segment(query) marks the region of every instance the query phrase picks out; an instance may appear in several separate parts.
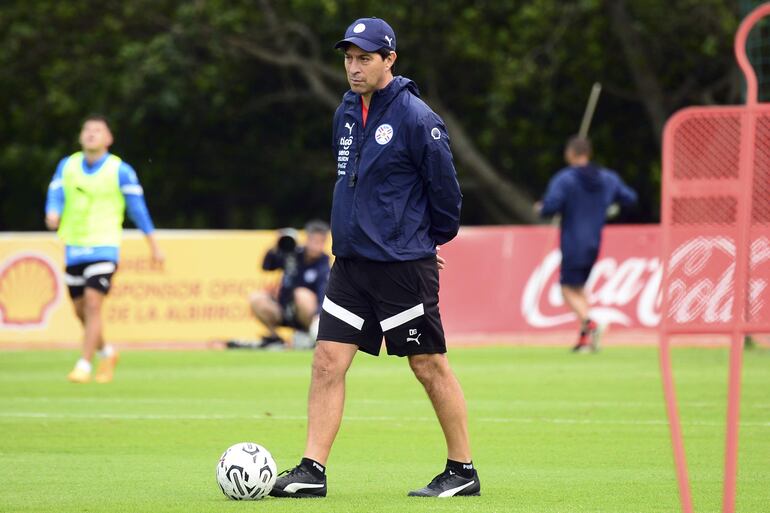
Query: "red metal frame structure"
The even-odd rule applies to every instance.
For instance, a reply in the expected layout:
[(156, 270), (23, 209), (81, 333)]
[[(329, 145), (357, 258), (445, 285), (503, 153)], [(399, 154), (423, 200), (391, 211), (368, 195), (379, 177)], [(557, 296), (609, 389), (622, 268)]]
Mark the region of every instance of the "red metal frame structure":
[(665, 128), (663, 146), (662, 233), (663, 237), (662, 261), (664, 266), (662, 287), (660, 361), (682, 509), (684, 513), (693, 513), (693, 508), (671, 363), (670, 337), (682, 334), (722, 334), (731, 338), (729, 372), (723, 506), (723, 513), (734, 513), (735, 507), (739, 414), (743, 339), (746, 334), (770, 332), (770, 305), (766, 305), (770, 280), (770, 104), (759, 104), (757, 98), (757, 77), (746, 56), (745, 47), (749, 32), (760, 19), (770, 14), (770, 3), (765, 3), (748, 15), (741, 24), (735, 38), (734, 52), (747, 84), (746, 106), (696, 107), (681, 110), (671, 117)]

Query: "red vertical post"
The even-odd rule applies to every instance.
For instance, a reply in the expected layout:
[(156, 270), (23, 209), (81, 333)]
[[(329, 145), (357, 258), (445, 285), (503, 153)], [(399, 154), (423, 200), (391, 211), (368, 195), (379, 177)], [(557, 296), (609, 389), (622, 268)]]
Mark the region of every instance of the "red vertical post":
[(734, 48), (736, 59), (745, 77), (747, 86), (746, 103), (747, 109), (741, 120), (741, 146), (739, 176), (743, 186), (738, 212), (738, 231), (736, 243), (734, 282), (735, 286), (734, 301), (734, 327), (731, 340), (728, 387), (725, 452), (723, 504), (723, 513), (734, 513), (737, 486), (738, 450), (743, 340), (747, 320), (746, 315), (748, 308), (748, 292), (752, 190), (756, 144), (756, 107), (758, 100), (758, 86), (755, 72), (746, 54), (746, 41), (751, 30), (760, 19), (770, 14), (770, 3), (766, 3), (753, 10), (741, 23), (735, 37)]
[(728, 399), (724, 482), (723, 513), (734, 513), (735, 507), (737, 472), (738, 435), (739, 427), (739, 413), (741, 385), (741, 375), (743, 348), (743, 334), (737, 329), (732, 336), (730, 354), (730, 363), (728, 383)]
[(660, 362), (664, 393), (671, 437), (678, 484), (680, 501), (683, 513), (693, 513), (693, 509), (682, 433), (680, 420), (677, 405), (676, 393), (672, 367), (669, 336), (663, 333), (660, 343)]

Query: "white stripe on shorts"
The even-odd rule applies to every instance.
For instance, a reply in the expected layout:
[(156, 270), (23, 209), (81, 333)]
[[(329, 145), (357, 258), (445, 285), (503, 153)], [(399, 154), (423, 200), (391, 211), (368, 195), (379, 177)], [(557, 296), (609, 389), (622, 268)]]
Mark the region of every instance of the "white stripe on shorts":
[(354, 327), (360, 331), (364, 324), (364, 319), (350, 311), (336, 304), (327, 297), (325, 297), (321, 308), (331, 315)]
[(381, 327), (383, 332), (387, 331), (402, 325), (420, 316), (424, 315), (424, 305), (421, 303), (400, 313), (381, 321)]
[(74, 276), (69, 274), (65, 274), (64, 277), (65, 284), (69, 286), (82, 286), (86, 284), (86, 279), (80, 276)]
[(83, 277), (86, 279), (93, 277), (93, 276), (109, 274), (115, 272), (116, 268), (116, 264), (113, 262), (100, 262), (98, 263), (92, 264), (86, 267), (83, 272)]

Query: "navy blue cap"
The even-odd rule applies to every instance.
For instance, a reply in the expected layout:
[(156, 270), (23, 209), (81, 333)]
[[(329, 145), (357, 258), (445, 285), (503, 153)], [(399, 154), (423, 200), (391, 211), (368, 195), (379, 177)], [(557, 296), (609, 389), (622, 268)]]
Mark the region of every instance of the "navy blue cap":
[(336, 49), (344, 47), (348, 43), (355, 45), (367, 52), (374, 52), (384, 48), (393, 51), (396, 49), (396, 42), (395, 33), (388, 23), (381, 19), (377, 18), (361, 18), (352, 23), (347, 29), (344, 38), (335, 44)]

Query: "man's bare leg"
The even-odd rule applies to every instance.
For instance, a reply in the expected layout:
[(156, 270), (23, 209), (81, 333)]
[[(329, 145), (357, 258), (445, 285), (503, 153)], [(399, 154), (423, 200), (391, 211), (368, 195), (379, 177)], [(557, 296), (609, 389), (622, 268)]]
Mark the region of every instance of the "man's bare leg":
[(594, 351), (598, 350), (603, 330), (602, 326), (590, 321), (589, 314), (590, 306), (583, 287), (578, 287), (562, 285), (561, 289), (565, 301), (576, 314), (580, 322), (580, 336), (577, 344), (573, 347), (573, 351), (581, 351), (589, 348)]
[(315, 349), (312, 367), (312, 372), (308, 403), (308, 427), (305, 457), (325, 465), (335, 438), (340, 426), (344, 406), (345, 392), (345, 377), (348, 369), (358, 349), (357, 345), (328, 341), (319, 341)]
[[(73, 299), (73, 304), (75, 311), (76, 315), (84, 328), (86, 324), (85, 313), (85, 300), (83, 296)], [(96, 347), (97, 351), (102, 350), (105, 344), (103, 334), (100, 337)]]
[(255, 292), (249, 296), (249, 301), (252, 312), (257, 319), (267, 328), (271, 337), (278, 337), (276, 329), (281, 321), (282, 317), (280, 306), (271, 295), (265, 292)]
[(451, 369), (446, 354), (426, 354), (409, 356), (410, 367), (427, 392), (439, 421), (445, 437), (447, 447), (448, 459), (460, 462), (468, 463), (472, 460), (467, 423), (467, 410), (463, 392), (459, 382)]
[(299, 324), (305, 327), (306, 331), (310, 326), (318, 312), (318, 299), (314, 292), (307, 288), (303, 287), (299, 287), (294, 290), (294, 302), (296, 310), (296, 318)]
[(409, 356), (410, 367), (427, 392), (439, 421), (445, 437), (448, 457), (445, 470), (438, 475), (425, 487), (408, 492), (408, 496), (425, 497), (450, 497), (460, 495), (480, 495), (480, 482), (472, 461), (467, 422), (467, 411), (463, 391), (449, 364), (445, 354), (425, 354)]
[(90, 288), (85, 288), (84, 295), (73, 300), (73, 305), (77, 316), (84, 328), (83, 344), (80, 358), (68, 376), (69, 380), (76, 383), (86, 383), (91, 381), (92, 364), (96, 350), (104, 348), (101, 313), (104, 295), (100, 291)]
[(103, 337), (102, 308), (105, 295), (97, 289), (86, 287), (83, 299), (84, 331), (84, 340), (82, 358), (88, 362), (92, 362), (96, 351), (102, 348), (104, 344)]
[(585, 323), (588, 319), (589, 309), (589, 304), (584, 291), (584, 287), (578, 287), (563, 285), (561, 287), (562, 294), (566, 303), (575, 313), (581, 323)]

